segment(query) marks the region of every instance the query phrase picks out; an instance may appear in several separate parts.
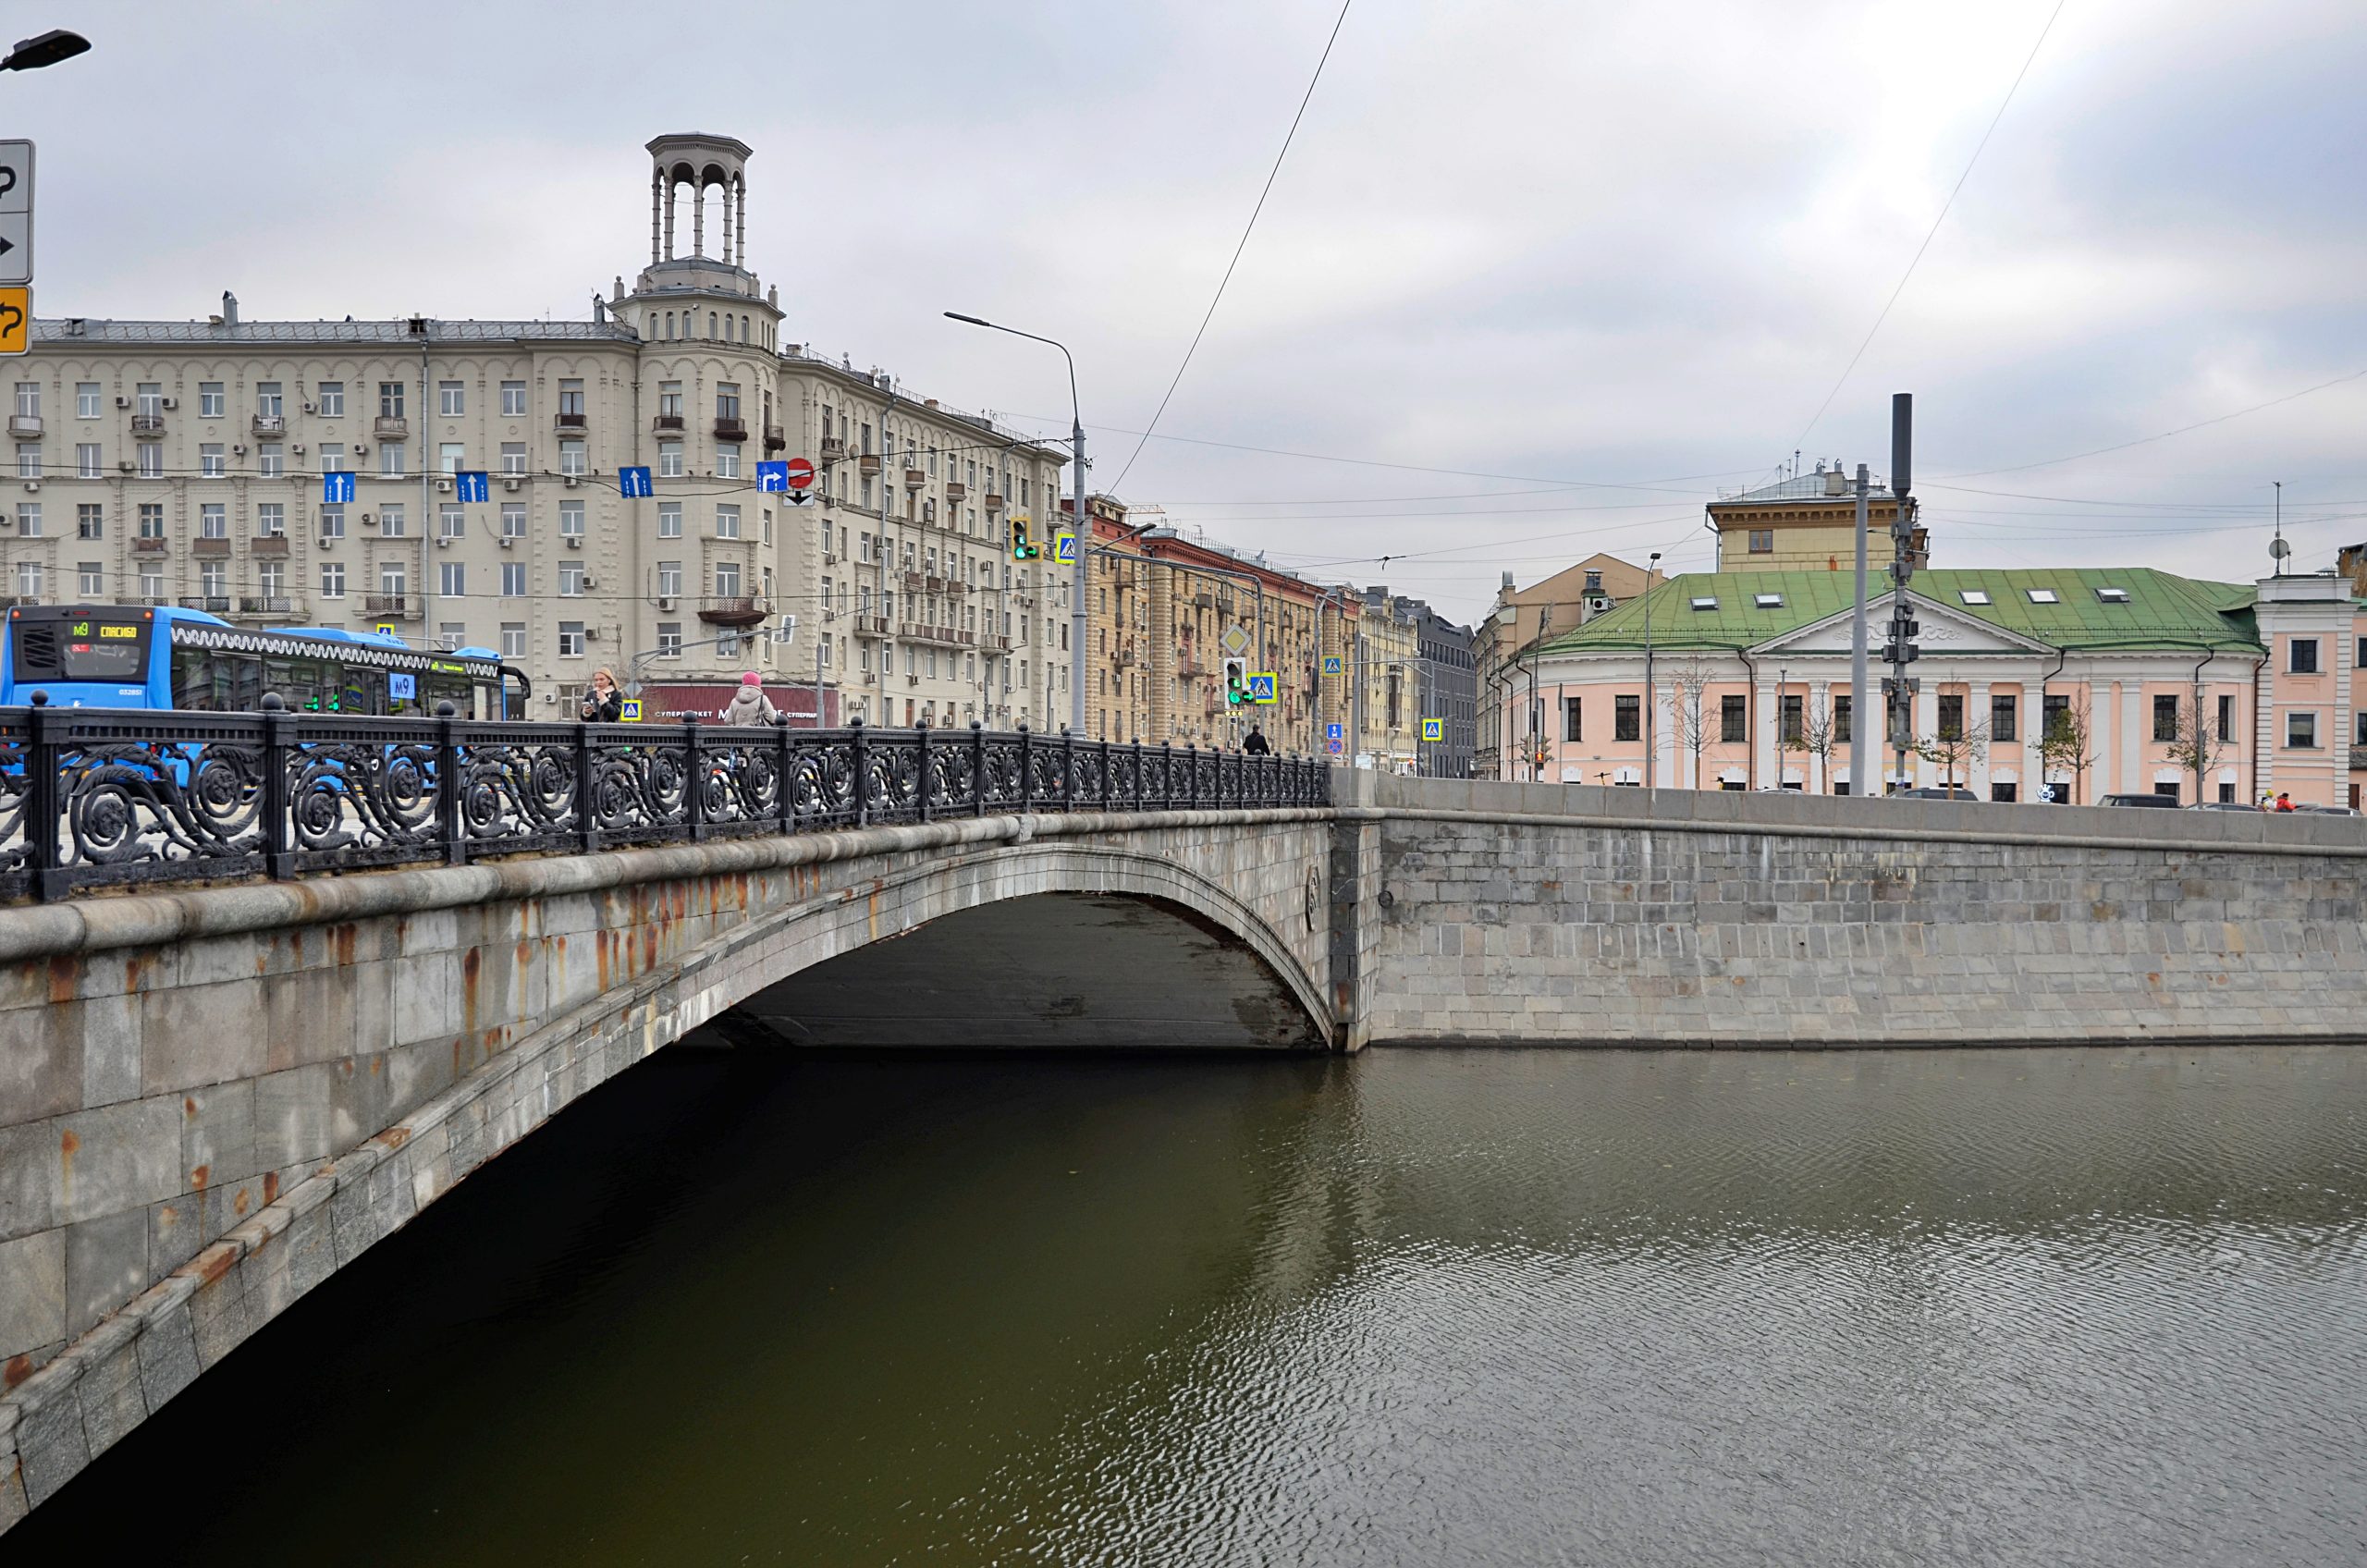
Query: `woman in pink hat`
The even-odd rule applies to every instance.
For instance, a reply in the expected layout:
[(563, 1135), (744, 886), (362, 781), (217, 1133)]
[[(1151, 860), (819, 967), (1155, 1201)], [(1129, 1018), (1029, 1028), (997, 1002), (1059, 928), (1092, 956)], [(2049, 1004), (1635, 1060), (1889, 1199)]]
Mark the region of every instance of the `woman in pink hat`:
[(756, 672), (743, 672), (740, 687), (723, 711), (722, 723), (732, 726), (749, 726), (768, 725), (776, 721), (776, 711), (762, 692), (761, 679)]

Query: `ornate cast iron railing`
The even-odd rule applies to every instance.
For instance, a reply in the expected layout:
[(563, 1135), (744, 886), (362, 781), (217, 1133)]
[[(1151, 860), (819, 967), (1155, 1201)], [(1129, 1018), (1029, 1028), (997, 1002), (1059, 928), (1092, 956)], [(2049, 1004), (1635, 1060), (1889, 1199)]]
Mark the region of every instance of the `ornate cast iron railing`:
[(1310, 759), (1100, 741), (1026, 731), (745, 729), (688, 723), (582, 724), (359, 717), (279, 712), (269, 696), (262, 714), (0, 708), (0, 899), (59, 899), (85, 887), (304, 875), (333, 870), (544, 853), (1024, 812), (1176, 810), (1322, 805), (1329, 802), (1328, 768)]

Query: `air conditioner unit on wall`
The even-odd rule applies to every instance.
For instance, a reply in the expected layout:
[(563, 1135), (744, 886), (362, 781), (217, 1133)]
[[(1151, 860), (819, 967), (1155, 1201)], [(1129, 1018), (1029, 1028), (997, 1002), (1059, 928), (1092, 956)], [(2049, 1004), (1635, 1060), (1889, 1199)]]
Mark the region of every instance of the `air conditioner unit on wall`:
[(512, 548), (516, 542), (513, 537), (505, 535), (499, 538), (498, 543), (500, 548), (507, 549)]
[(676, 601), (671, 596), (660, 596), (657, 601), (657, 609), (662, 613), (674, 611)]
[(520, 490), (521, 484), (521, 480), (515, 477), (505, 479), (504, 487), (507, 492), (514, 493)]
[(587, 643), (600, 641), (600, 631), (595, 627), (587, 626), (584, 631), (584, 636)]
[(596, 589), (596, 582), (592, 574), (586, 573), (582, 579), (582, 587), (587, 591)]

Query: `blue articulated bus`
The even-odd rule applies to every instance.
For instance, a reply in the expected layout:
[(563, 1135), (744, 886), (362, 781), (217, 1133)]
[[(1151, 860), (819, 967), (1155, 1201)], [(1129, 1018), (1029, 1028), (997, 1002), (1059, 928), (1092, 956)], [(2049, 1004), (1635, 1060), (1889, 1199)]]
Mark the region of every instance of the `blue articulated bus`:
[(21, 606), (9, 608), (0, 646), (0, 707), (26, 705), (37, 689), (53, 706), (215, 712), (257, 712), (266, 692), (276, 693), (292, 713), (430, 717), (448, 700), (461, 718), (496, 719), (518, 716), (530, 688), (525, 677), (489, 649), (415, 650), (390, 635), (326, 628), (243, 629), (203, 612), (164, 606)]

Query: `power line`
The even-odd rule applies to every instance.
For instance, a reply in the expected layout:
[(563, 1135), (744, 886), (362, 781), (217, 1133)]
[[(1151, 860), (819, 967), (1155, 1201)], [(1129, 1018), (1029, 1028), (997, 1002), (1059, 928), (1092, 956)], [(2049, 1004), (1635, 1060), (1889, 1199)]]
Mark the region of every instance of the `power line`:
[(1245, 229), (1208, 308), (1173, 378), (1134, 450), (1110, 487), (1114, 491), (1122, 484), (1179, 385), (1222, 298), (1259, 216), (1316, 88), (1353, 0), (1345, 0), (1299, 106)]
[(2367, 370), (2350, 373), (2279, 398), (2154, 435), (2054, 459), (1953, 474), (1949, 478), (1978, 477), (2051, 467), (2150, 444), (2268, 409), (2367, 376)]
[(1805, 445), (1806, 439), (1850, 376), (1913, 275), (1980, 158), (2067, 0), (2059, 0), (1992, 120), (1932, 227), (1874, 323), (1828, 394), (1794, 444), (1796, 448)]

